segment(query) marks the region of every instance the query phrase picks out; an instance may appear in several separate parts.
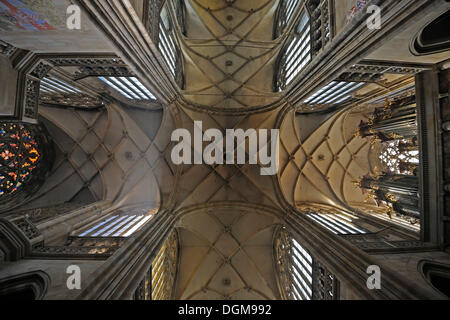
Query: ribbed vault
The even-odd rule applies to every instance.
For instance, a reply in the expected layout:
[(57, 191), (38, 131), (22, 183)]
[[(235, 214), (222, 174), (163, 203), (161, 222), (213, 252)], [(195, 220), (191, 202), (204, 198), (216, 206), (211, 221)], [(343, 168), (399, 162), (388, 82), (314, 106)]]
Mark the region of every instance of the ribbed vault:
[(357, 110), (348, 111), (342, 110), (327, 120), (308, 136), (303, 138), (301, 134), (302, 129), (299, 125), (302, 115), (296, 115), (294, 111), (288, 113), (282, 124), (280, 134), (281, 138), (279, 183), (285, 199), (292, 205), (307, 203), (319, 203), (343, 207), (359, 203), (364, 203), (366, 197), (355, 183), (361, 177), (380, 168), (377, 154), (380, 146), (360, 137), (355, 134), (362, 119), (367, 119), (365, 113)]
[[(177, 209), (197, 204), (225, 201), (242, 201), (274, 207), (279, 207), (275, 192), (275, 187), (270, 176), (262, 176), (260, 172), (262, 165), (251, 165), (245, 164), (184, 165), (180, 178), (179, 187), (176, 197), (177, 197)], [(202, 121), (203, 132), (210, 128), (217, 128), (225, 135), (226, 129), (254, 129), (273, 128), (277, 116), (277, 112), (268, 112), (238, 117), (211, 115), (201, 112), (195, 112), (190, 109), (179, 107), (178, 112), (181, 127), (188, 129), (194, 138), (194, 121)], [(204, 147), (210, 143), (205, 142)]]
[(187, 36), (179, 34), (181, 44), (185, 60), (185, 68), (186, 86), (183, 92), (184, 97), (193, 104), (201, 105), (211, 110), (232, 111), (263, 107), (279, 99), (279, 94), (272, 92), (273, 83), (274, 65), (282, 38), (276, 40), (272, 40), (274, 16), (279, 1), (262, 0), (252, 1), (218, 1), (190, 0), (185, 2), (187, 10), (186, 22), (187, 30)]
[(278, 219), (267, 213), (237, 207), (233, 208), (202, 209), (186, 215), (177, 223), (181, 244), (181, 251), (178, 276), (175, 295), (175, 299), (279, 299), (274, 270), (273, 257), (273, 235)]
[(85, 111), (44, 107), (40, 107), (40, 115), (43, 122), (48, 128), (54, 140), (58, 155), (51, 174), (39, 191), (26, 206), (30, 208), (41, 207), (68, 202), (80, 202), (85, 204), (102, 200), (116, 201), (118, 206), (150, 203), (155, 207), (160, 207), (161, 197), (170, 195), (170, 188), (167, 183), (172, 175), (166, 173), (170, 170), (170, 166), (165, 159), (164, 154), (168, 148), (169, 141), (156, 134), (156, 130), (143, 130), (134, 118), (139, 118), (147, 119), (147, 125), (158, 129), (161, 125), (161, 120), (166, 121), (165, 126), (170, 125), (170, 119), (164, 118), (157, 112), (126, 112), (114, 105), (110, 105), (106, 108), (96, 111)]

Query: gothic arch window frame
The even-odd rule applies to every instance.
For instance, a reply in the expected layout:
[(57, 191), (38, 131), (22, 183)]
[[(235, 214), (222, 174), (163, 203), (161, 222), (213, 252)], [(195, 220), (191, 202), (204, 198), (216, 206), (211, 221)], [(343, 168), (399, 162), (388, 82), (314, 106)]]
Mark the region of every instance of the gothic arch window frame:
[(175, 5), (172, 1), (160, 0), (154, 0), (145, 5), (144, 11), (146, 16), (145, 25), (148, 33), (152, 41), (160, 53), (166, 67), (172, 77), (180, 89), (184, 89), (185, 82), (184, 75), (184, 58), (179, 45), (177, 48), (177, 26), (182, 36), (186, 36), (187, 29), (185, 21), (186, 19), (186, 9), (183, 0), (175, 0)]
[[(327, 270), (325, 266), (321, 263), (303, 246), (285, 226), (279, 225), (275, 231), (273, 237), (273, 260), (277, 284), (282, 299), (287, 300), (339, 300), (339, 282), (337, 278)], [(299, 289), (301, 285), (303, 290)]]
[(6, 193), (6, 190), (0, 190), (0, 213), (4, 210), (9, 210), (23, 203), (36, 193), (43, 184), (53, 165), (54, 157), (55, 153), (52, 139), (43, 124), (31, 124), (19, 121), (0, 121), (0, 136), (2, 139), (0, 145), (0, 158), (1, 162), (0, 169), (0, 176), (1, 186), (15, 184), (11, 192)]
[[(285, 90), (306, 67), (313, 59), (331, 40), (334, 35), (334, 17), (331, 13), (333, 8), (332, 0), (320, 0), (316, 1), (308, 0), (301, 0), (300, 3), (295, 4), (296, 8), (299, 12), (290, 35), (283, 45), (275, 64), (275, 70), (273, 84), (273, 92), (279, 92)], [(277, 24), (275, 20), (274, 34), (277, 35)], [(276, 19), (280, 18), (281, 13), (277, 13)], [(300, 57), (300, 62), (297, 61)], [(299, 11), (298, 6), (301, 7)]]
[(1, 279), (0, 280), (0, 296), (6, 295), (26, 290), (31, 290), (34, 295), (34, 300), (42, 300), (45, 296), (47, 292), (50, 285), (50, 276), (46, 273), (42, 271), (33, 271), (31, 272), (24, 273)]
[(412, 40), (410, 44), (410, 51), (413, 55), (418, 56), (422, 56), (434, 54), (444, 52), (450, 50), (450, 37), (438, 43), (432, 44), (426, 44), (423, 37), (428, 28), (439, 22), (440, 19), (446, 20), (450, 19), (450, 9), (426, 25), (418, 32)]
[(298, 1), (296, 0), (281, 0), (276, 10), (275, 17), (273, 35), (273, 39), (275, 40), (285, 32), (287, 27), (291, 21), (298, 5), (302, 5), (303, 0)]
[(418, 264), (418, 270), (424, 279), (435, 291), (444, 296), (447, 296), (447, 298), (450, 298), (450, 294), (448, 295), (443, 292), (433, 284), (431, 277), (434, 275), (438, 275), (440, 277), (446, 278), (450, 284), (450, 265), (430, 260), (421, 260)]

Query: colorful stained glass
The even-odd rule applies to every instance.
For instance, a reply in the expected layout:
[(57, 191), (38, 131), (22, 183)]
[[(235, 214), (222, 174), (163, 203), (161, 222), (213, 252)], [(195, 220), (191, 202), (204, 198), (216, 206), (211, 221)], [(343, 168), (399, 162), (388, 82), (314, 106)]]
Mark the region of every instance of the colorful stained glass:
[(34, 125), (29, 125), (21, 123), (9, 122), (2, 122), (0, 125), (0, 202), (4, 203), (14, 196), (25, 187), (30, 192), (29, 184), (35, 179), (34, 186), (36, 181), (35, 175), (42, 175), (42, 169), (47, 165), (42, 165), (43, 159), (43, 155), (48, 148), (46, 139), (40, 136), (41, 127)]
[(347, 15), (346, 22), (347, 24), (361, 11), (365, 8), (367, 4), (367, 0), (357, 0), (355, 4), (349, 11)]

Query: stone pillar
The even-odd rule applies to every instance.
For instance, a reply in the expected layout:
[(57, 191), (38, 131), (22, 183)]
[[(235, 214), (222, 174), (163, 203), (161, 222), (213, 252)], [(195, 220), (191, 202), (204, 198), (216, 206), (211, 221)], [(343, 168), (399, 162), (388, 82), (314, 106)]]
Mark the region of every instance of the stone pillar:
[[(420, 205), (422, 216), (421, 226), (422, 240), (440, 245), (445, 242), (445, 234), (450, 227), (445, 227), (444, 217), (445, 213), (444, 192), (444, 186), (443, 178), (445, 174), (445, 169), (442, 157), (445, 150), (442, 129), (442, 120), (450, 120), (447, 103), (447, 113), (440, 109), (445, 108), (445, 103), (448, 99), (448, 70), (444, 71), (433, 70), (431, 71), (424, 71), (416, 76), (416, 90), (419, 124), (420, 133), (419, 137), (420, 149), (421, 147), (419, 177)], [(446, 101), (445, 93), (447, 97)]]

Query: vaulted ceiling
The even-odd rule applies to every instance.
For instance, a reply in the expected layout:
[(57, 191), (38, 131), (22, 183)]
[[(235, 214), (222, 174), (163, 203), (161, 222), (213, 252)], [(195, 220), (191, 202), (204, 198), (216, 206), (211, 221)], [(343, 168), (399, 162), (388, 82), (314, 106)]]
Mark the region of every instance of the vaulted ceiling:
[(278, 2), (270, 0), (240, 1), (221, 1), (192, 0), (186, 1), (187, 15), (186, 21), (187, 29), (186, 36), (180, 36), (181, 44), (185, 60), (185, 67), (186, 85), (183, 95), (192, 103), (205, 106), (210, 110), (218, 109), (231, 111), (244, 110), (263, 107), (277, 100), (280, 96), (272, 90), (273, 84), (274, 64), (283, 38), (272, 40), (274, 17)]
[[(334, 114), (299, 115), (280, 92), (272, 92), (276, 60), (288, 34), (273, 39), (274, 20), (279, 0), (186, 0), (186, 34), (176, 33), (184, 60), (185, 87), (171, 97), (170, 77), (158, 77), (164, 68), (150, 74), (146, 67), (165, 64), (147, 35), (142, 38), (149, 42), (133, 48), (133, 53), (123, 52), (125, 40), (118, 40), (114, 49), (103, 33), (88, 20), (83, 22), (82, 41), (75, 41), (56, 19), (53, 24), (60, 29), (42, 41), (33, 40), (35, 33), (24, 34), (16, 29), (13, 33), (0, 32), (0, 38), (11, 41), (20, 48), (40, 52), (106, 52), (121, 51), (123, 58), (134, 72), (144, 74), (143, 83), (153, 85), (155, 96), (166, 99), (163, 109), (150, 111), (128, 108), (112, 103), (100, 111), (92, 111), (39, 107), (40, 117), (50, 130), (59, 154), (52, 172), (44, 185), (27, 206), (32, 207), (56, 204), (80, 199), (87, 202), (104, 200), (112, 201), (117, 208), (149, 203), (165, 212), (183, 213), (176, 226), (180, 241), (180, 258), (174, 297), (182, 299), (276, 299), (280, 297), (275, 277), (273, 261), (273, 233), (282, 220), (284, 204), (299, 206), (310, 203), (346, 207), (364, 203), (365, 197), (354, 184), (355, 180), (374, 170), (378, 163), (376, 153), (378, 146), (354, 135), (360, 120), (367, 118), (364, 110), (342, 110)], [(218, 128), (224, 135), (226, 129), (280, 129), (280, 167), (276, 177), (260, 175), (261, 165), (191, 165), (175, 166), (171, 159), (171, 133), (177, 128), (187, 128), (193, 137), (194, 121), (203, 121), (203, 132), (210, 128)], [(389, 85), (410, 79), (410, 75), (394, 75), (370, 84), (355, 94), (389, 89)], [(118, 28), (127, 38), (126, 29), (114, 24), (105, 34), (111, 37)], [(95, 2), (81, 1), (85, 8), (102, 7)], [(65, 5), (51, 6), (51, 19)], [(75, 48), (80, 42), (84, 46)]]
[(257, 209), (231, 207), (216, 209), (202, 209), (186, 215), (176, 224), (181, 244), (181, 251), (175, 293), (175, 299), (279, 299), (279, 293), (275, 276), (273, 254), (273, 233), (279, 219), (266, 212), (258, 212)]

